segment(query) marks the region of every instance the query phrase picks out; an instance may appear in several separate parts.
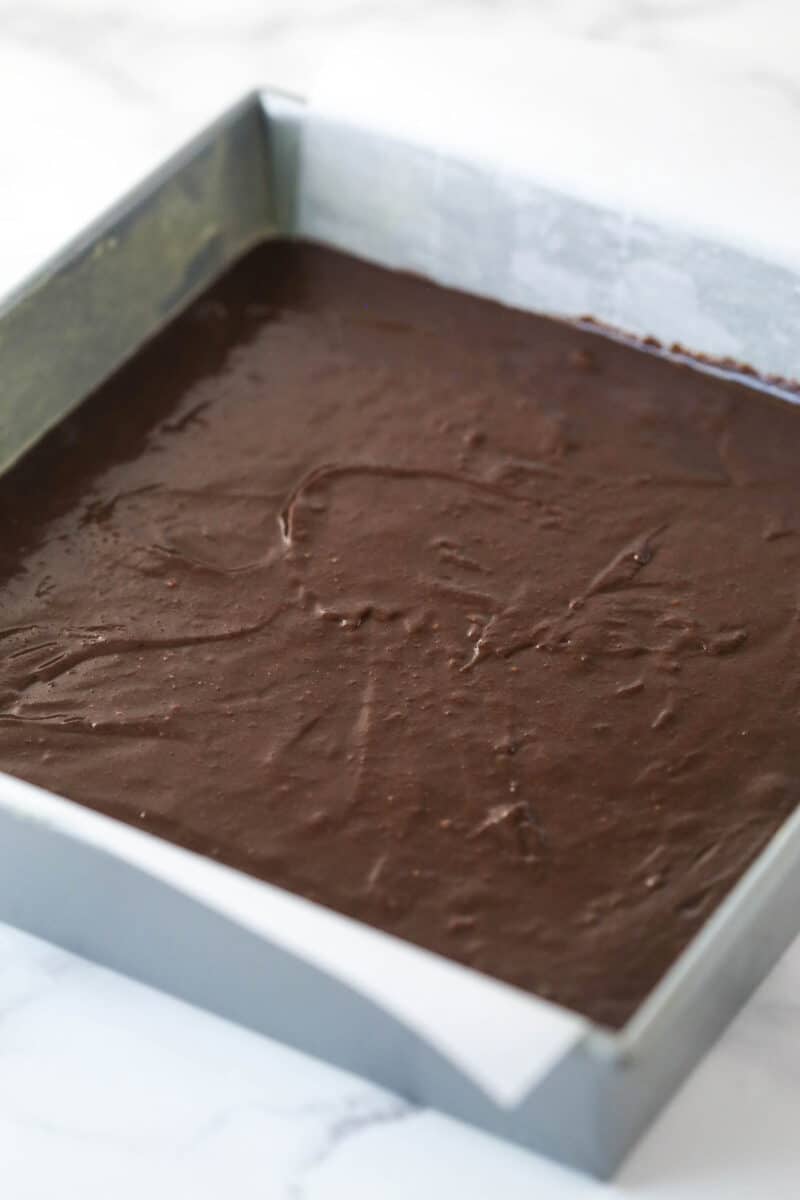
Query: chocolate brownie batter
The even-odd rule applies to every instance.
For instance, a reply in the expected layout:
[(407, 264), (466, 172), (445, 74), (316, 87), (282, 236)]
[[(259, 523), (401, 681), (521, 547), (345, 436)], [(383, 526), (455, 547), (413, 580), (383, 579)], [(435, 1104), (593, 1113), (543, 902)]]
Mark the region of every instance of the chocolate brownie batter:
[(787, 402), (571, 326), (504, 308), (317, 248), (278, 243), (257, 249), (0, 482), (0, 765), (3, 769), (615, 1026), (629, 1016), (800, 799), (800, 484), (800, 412)]

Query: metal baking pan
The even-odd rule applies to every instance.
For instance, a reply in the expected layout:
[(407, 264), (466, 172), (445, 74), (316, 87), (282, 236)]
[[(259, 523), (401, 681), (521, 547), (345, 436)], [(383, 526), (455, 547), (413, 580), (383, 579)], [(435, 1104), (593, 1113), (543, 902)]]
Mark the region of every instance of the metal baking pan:
[[(0, 775), (0, 918), (362, 1075), (409, 1097), (602, 1177), (607, 1177), (798, 931), (800, 906), (800, 810), (789, 819), (627, 1025), (617, 1033), (313, 904), (7, 776)], [(788, 270), (681, 232), (631, 220), (542, 186), (531, 173), (504, 173), (341, 120), (286, 96), (269, 92), (248, 96), (58, 256), (0, 308), (0, 469), (5, 469), (251, 245), (278, 234), (306, 237), (527, 309), (572, 316), (588, 313), (611, 326), (750, 363), (765, 374), (800, 377), (800, 279)]]

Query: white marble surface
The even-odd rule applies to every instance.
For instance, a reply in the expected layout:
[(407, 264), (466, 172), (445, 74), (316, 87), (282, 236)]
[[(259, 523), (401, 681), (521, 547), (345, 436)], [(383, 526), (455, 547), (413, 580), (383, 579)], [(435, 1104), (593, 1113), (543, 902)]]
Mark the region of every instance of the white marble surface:
[[(380, 106), (410, 71), (417, 71), (439, 107), (452, 110), (455, 75), (474, 79), (486, 130), (491, 128), (492, 106), (511, 102), (521, 129), (530, 129), (550, 175), (628, 206), (744, 242), (781, 261), (800, 261), (793, 223), (800, 180), (800, 6), (793, 0), (538, 0), (227, 0), (0, 0), (0, 294), (10, 287), (220, 107), (260, 81), (299, 91), (353, 92), (353, 80)], [(800, 1190), (800, 946), (794, 946), (629, 1159), (615, 1185), (600, 1186), (430, 1113), (417, 1111), (367, 1085), (0, 925), (0, 1192), (11, 1200), (53, 1197), (222, 1196), (322, 1200), (450, 1195), (589, 1200), (622, 1196), (664, 1200), (794, 1200)], [(362, 69), (366, 41), (380, 53), (381, 71)], [(632, 124), (638, 141), (635, 157), (629, 151)], [(567, 152), (559, 132), (573, 131)]]

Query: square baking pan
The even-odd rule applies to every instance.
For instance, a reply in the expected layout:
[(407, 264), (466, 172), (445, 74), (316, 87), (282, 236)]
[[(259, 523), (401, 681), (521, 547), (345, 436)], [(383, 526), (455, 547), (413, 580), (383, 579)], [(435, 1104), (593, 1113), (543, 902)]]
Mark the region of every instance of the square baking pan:
[[(369, 1078), (390, 1089), (600, 1177), (607, 1177), (800, 929), (800, 810), (786, 822), (628, 1023), (617, 1032), (9, 776), (0, 775), (0, 919)], [(690, 346), (697, 354), (749, 363), (765, 376), (800, 377), (800, 279), (790, 271), (725, 246), (625, 216), (547, 188), (530, 172), (499, 170), (393, 137), (273, 91), (248, 96), (77, 239), (0, 307), (0, 470), (10, 466), (242, 254), (265, 238), (306, 238), (521, 308), (570, 317), (585, 314), (629, 334)]]

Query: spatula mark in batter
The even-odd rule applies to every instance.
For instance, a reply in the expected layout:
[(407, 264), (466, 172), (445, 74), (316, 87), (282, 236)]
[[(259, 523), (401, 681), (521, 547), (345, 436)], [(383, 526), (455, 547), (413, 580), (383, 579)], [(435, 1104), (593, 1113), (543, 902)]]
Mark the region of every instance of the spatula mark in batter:
[(0, 722), (34, 726), (38, 728), (58, 733), (75, 734), (84, 734), (92, 736), (101, 736), (105, 735), (136, 738), (153, 738), (177, 740), (180, 736), (169, 724), (169, 714), (149, 719), (127, 720), (93, 720), (72, 715), (56, 713), (45, 716), (36, 716), (10, 712), (0, 712)]
[(235, 640), (256, 634), (268, 627), (285, 606), (282, 602), (268, 616), (257, 622), (236, 628), (212, 633), (155, 638), (151, 637), (126, 637), (98, 638), (93, 644), (69, 651), (65, 651), (49, 659), (18, 681), (18, 685), (24, 688), (35, 682), (55, 680), (83, 662), (130, 653), (177, 648)]
[(352, 726), (350, 742), (355, 760), (355, 773), (348, 806), (351, 810), (359, 805), (361, 798), (368, 766), (370, 736), (372, 731), (376, 696), (376, 677), (371, 662), (368, 667), (357, 714)]
[(632, 584), (639, 572), (652, 561), (656, 548), (654, 544), (655, 539), (668, 527), (665, 523), (648, 532), (634, 538), (623, 547), (591, 580), (581, 599), (585, 599), (598, 593), (619, 590)]
[[(297, 726), (289, 731), (285, 736), (275, 741), (269, 748), (264, 758), (266, 765), (271, 768), (275, 766), (291, 751), (295, 749), (319, 727), (324, 718), (334, 710), (335, 705), (328, 705), (301, 720)], [(254, 706), (251, 711), (260, 712), (259, 706)]]
[(230, 566), (225, 566), (191, 556), (175, 548), (160, 544), (154, 544), (142, 548), (186, 570), (220, 576), (236, 576), (268, 568), (274, 563), (280, 552), (274, 548), (260, 558), (247, 562)]
[(470, 670), (479, 662), (493, 654), (506, 659), (530, 648), (563, 649), (570, 645), (570, 629), (574, 614), (582, 609), (591, 598), (633, 587), (640, 571), (653, 560), (656, 550), (655, 539), (668, 527), (663, 524), (630, 540), (594, 575), (585, 589), (569, 602), (566, 612), (559, 617), (546, 617), (536, 620), (532, 611), (535, 597), (529, 584), (519, 585), (507, 603), (492, 614), (471, 649), (470, 656), (460, 669)]
[(526, 800), (516, 800), (492, 806), (488, 811), (485, 817), (472, 831), (469, 838), (481, 837), (494, 830), (501, 832), (507, 831), (521, 860), (526, 863), (540, 862), (546, 852), (546, 841), (543, 831), (531, 805)]
[(293, 526), (295, 509), (302, 496), (323, 482), (348, 476), (367, 475), (404, 480), (430, 480), (453, 484), (520, 504), (531, 505), (530, 497), (520, 495), (491, 482), (448, 470), (429, 468), (417, 468), (365, 463), (349, 464), (324, 464), (312, 470), (301, 479), (288, 495), (278, 516), (278, 522), (284, 546), (288, 548), (293, 544)]

